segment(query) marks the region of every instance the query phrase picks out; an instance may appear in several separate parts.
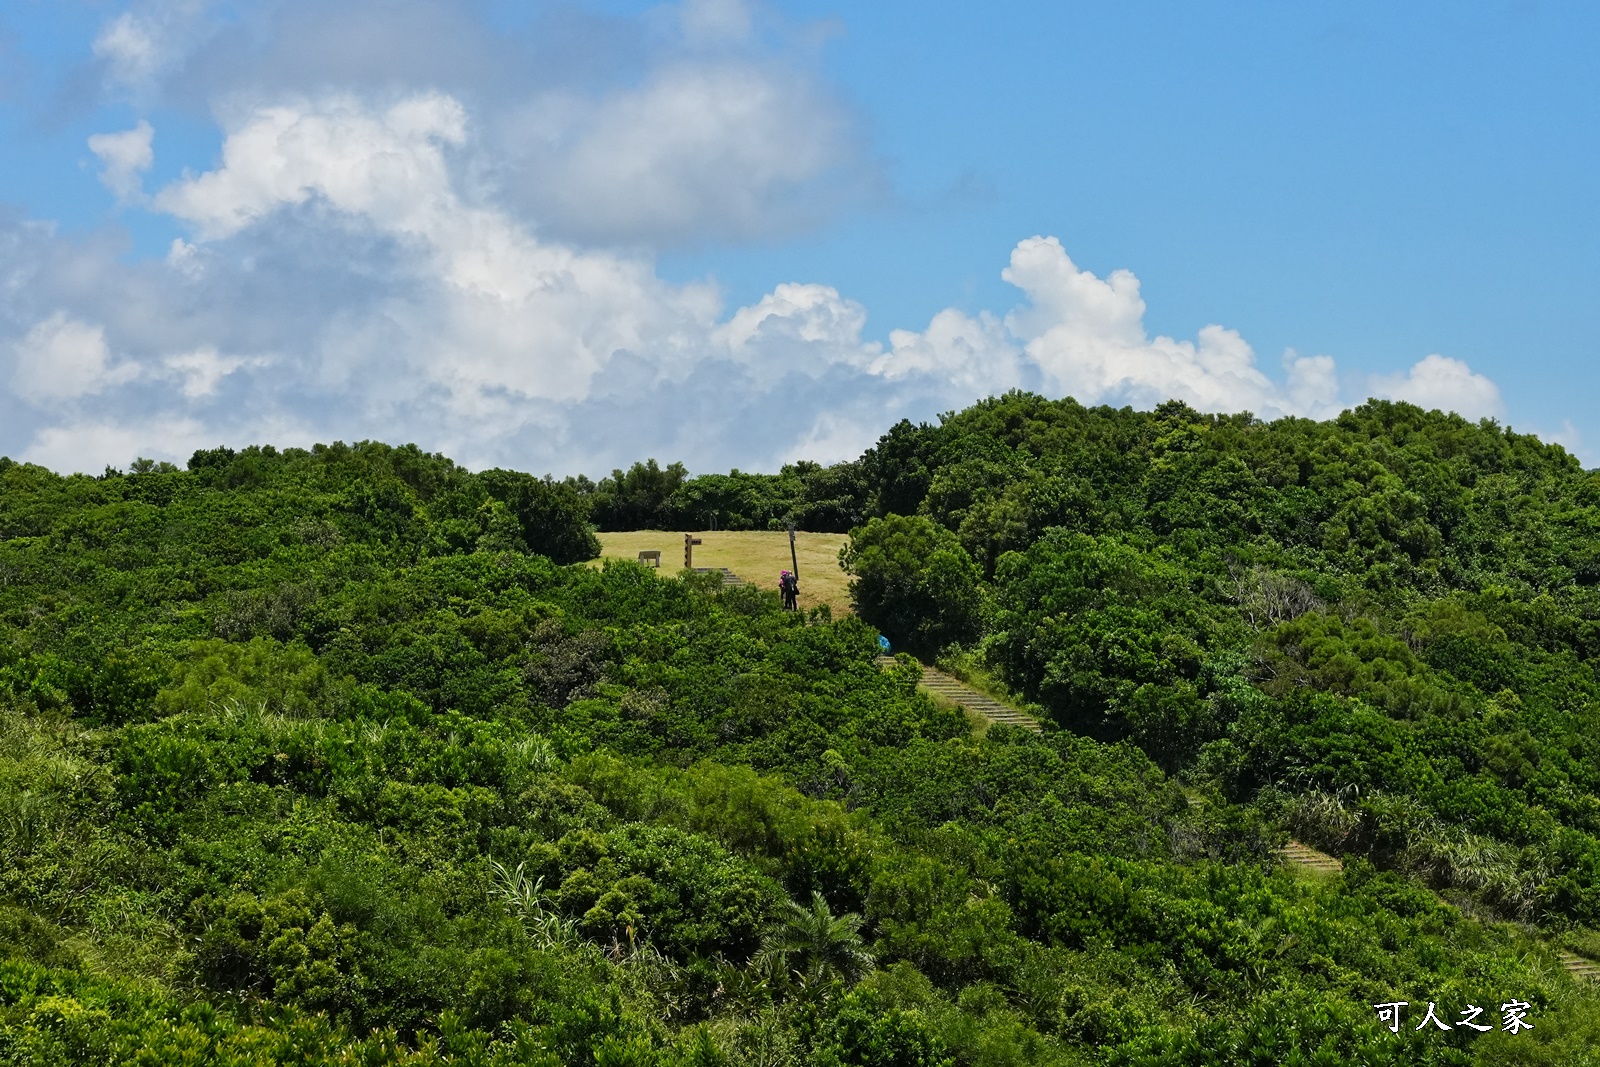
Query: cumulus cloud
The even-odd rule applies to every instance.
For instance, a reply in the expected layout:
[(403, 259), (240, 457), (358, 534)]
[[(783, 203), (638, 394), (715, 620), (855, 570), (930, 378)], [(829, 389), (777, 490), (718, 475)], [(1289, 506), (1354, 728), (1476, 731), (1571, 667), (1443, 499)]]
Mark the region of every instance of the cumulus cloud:
[(1251, 346), (1235, 331), (1213, 324), (1200, 328), (1196, 341), (1147, 336), (1143, 323), (1145, 308), (1138, 279), (1128, 270), (1116, 270), (1103, 279), (1075, 265), (1055, 237), (1033, 237), (1018, 244), (1002, 277), (1023, 291), (1029, 301), (1006, 317), (1005, 329), (1020, 341), (1029, 359), (1044, 372), (1053, 390), (1069, 393), (1090, 404), (1114, 397), (1145, 406), (1173, 396), (1207, 409), (1249, 409), (1265, 415), (1282, 414), (1322, 402), (1316, 376), (1302, 374), (1295, 382), (1300, 397), (1291, 397), (1261, 371)]
[(106, 465), (122, 466), (138, 456), (181, 461), (198, 449), (215, 442), (214, 430), (195, 419), (141, 421), (125, 424), (96, 419), (45, 427), (18, 458), (60, 471), (98, 472)]
[(1287, 401), (1286, 413), (1324, 420), (1336, 414), (1341, 408), (1335, 360), (1327, 355), (1302, 356), (1291, 349), (1284, 352), (1283, 361), (1286, 377), (1285, 397)]
[(520, 376), (518, 387), (533, 395), (570, 395), (615, 351), (671, 339), (681, 317), (701, 317), (712, 305), (704, 288), (663, 286), (643, 261), (539, 240), (505, 212), (465, 203), (454, 190), (446, 150), (465, 139), (466, 115), (457, 101), (441, 95), (424, 93), (377, 111), (347, 97), (260, 109), (244, 118), (225, 140), (220, 168), (174, 184), (158, 193), (155, 204), (194, 226), (200, 239), (213, 242), (234, 235), (284, 209), (307, 204), (329, 208), (333, 224), (368, 228), (407, 244), (412, 267), (449, 302), (445, 309), (462, 347), (452, 373), (496, 374), (482, 359), (510, 374), (519, 363), (536, 372)]
[(948, 383), (960, 394), (971, 395), (1000, 392), (1025, 385), (1024, 359), (1006, 325), (992, 313), (985, 312), (975, 318), (953, 308), (936, 313), (925, 331), (893, 330), (889, 336), (890, 348), (873, 362), (873, 371), (894, 382), (922, 376)]
[[(452, 176), (450, 150), (472, 135), (459, 102), (426, 93), (379, 106), (342, 97), (264, 108), (241, 116), (225, 141), (219, 167), (161, 189), (153, 200), (194, 227), (195, 237), (128, 277), (110, 249), (62, 249), (60, 239), (34, 230), (32, 258), (46, 264), (44, 287), (59, 296), (71, 278), (82, 316), (48, 314), (15, 343), (14, 391), (43, 412), (76, 404), (63, 418), (40, 418), (23, 454), (93, 468), (139, 453), (166, 456), (196, 440), (307, 442), (321, 437), (415, 439), (474, 465), (497, 463), (561, 471), (598, 470), (650, 453), (683, 458), (699, 469), (765, 469), (802, 456), (828, 461), (854, 455), (899, 417), (923, 418), (1015, 386), (1076, 395), (1081, 401), (1148, 404), (1176, 396), (1208, 409), (1327, 415), (1339, 402), (1333, 359), (1286, 353), (1281, 381), (1268, 376), (1238, 333), (1212, 324), (1187, 341), (1147, 334), (1138, 278), (1122, 270), (1102, 279), (1076, 266), (1056, 239), (1038, 237), (1019, 242), (1003, 275), (1020, 289), (1021, 303), (1004, 314), (943, 309), (921, 330), (891, 330), (886, 345), (866, 336), (867, 309), (828, 285), (785, 283), (747, 306), (725, 310), (711, 286), (668, 284), (645, 258), (541, 240), (508, 214), (464, 198)], [(1431, 356), (1394, 381), (1393, 395), (1469, 408), (1494, 386), (1458, 362)], [(106, 327), (87, 324), (95, 307), (128, 357), (114, 363)]]
[(867, 318), (866, 309), (827, 285), (783, 283), (754, 304), (736, 310), (725, 324), (716, 328), (709, 339), (714, 347), (745, 367), (755, 381), (768, 384), (795, 373), (815, 377), (836, 365), (863, 371), (876, 360), (880, 347), (866, 343), (862, 337)]
[(87, 143), (89, 148), (100, 161), (102, 166), (100, 181), (122, 201), (136, 200), (142, 192), (142, 176), (152, 165), (154, 160), (153, 143), (154, 130), (147, 120), (141, 120), (134, 128), (122, 132), (98, 134), (89, 137)]
[(1402, 374), (1372, 376), (1368, 386), (1373, 396), (1409, 401), (1423, 408), (1453, 411), (1469, 418), (1504, 417), (1504, 406), (1498, 386), (1484, 375), (1475, 372), (1464, 362), (1437, 354), (1430, 354)]
[(597, 97), (563, 92), (535, 96), (502, 121), (498, 134), (506, 146), (507, 193), (555, 232), (585, 240), (664, 243), (683, 238), (743, 238), (802, 229), (822, 219), (838, 205), (865, 194), (872, 180), (860, 163), (851, 122), (842, 108), (799, 76), (744, 62), (680, 63), (657, 72), (646, 83)]
[(137, 98), (211, 107), (225, 114), (337, 91), (370, 100), (403, 86), (427, 86), (443, 96), (470, 102), (482, 130), (473, 142), (472, 177), (549, 236), (585, 243), (648, 245), (761, 238), (797, 232), (878, 195), (883, 183), (878, 162), (868, 156), (853, 109), (817, 76), (813, 50), (791, 26), (774, 36), (756, 33), (751, 7), (742, 0), (689, 0), (637, 20), (606, 18), (552, 5), (528, 27), (492, 33), (473, 6), (445, 0), (279, 0), (247, 15), (203, 0), (145, 0), (106, 22), (94, 47), (111, 83)]
[[(719, 306), (708, 286), (671, 286), (659, 280), (647, 260), (540, 240), (504, 211), (463, 201), (452, 182), (447, 150), (466, 139), (467, 121), (460, 103), (441, 94), (421, 94), (375, 109), (346, 96), (263, 108), (242, 116), (225, 140), (219, 168), (172, 184), (155, 195), (155, 205), (192, 225), (200, 242), (214, 244), (272, 223), (275, 215), (305, 207), (325, 225), (387, 238), (412, 283), (412, 301), (389, 303), (376, 319), (333, 321), (323, 331), (324, 379), (345, 380), (374, 366), (428, 381), (463, 414), (508, 416), (507, 399), (570, 401), (587, 395), (592, 380), (619, 352), (650, 353), (655, 372), (670, 374), (691, 341), (705, 340)], [(198, 253), (186, 243), (173, 250), (179, 263), (188, 265)]]
[(130, 379), (137, 374), (137, 368), (129, 364), (113, 365), (103, 329), (71, 318), (64, 312), (58, 312), (32, 327), (13, 347), (15, 360), (11, 382), (16, 394), (37, 405), (50, 405), (95, 393)]
[(351, 97), (334, 97), (316, 102), (293, 102), (249, 111), (227, 132), (219, 168), (179, 181), (156, 194), (155, 207), (191, 224), (202, 239), (215, 240), (233, 235), (281, 208), (303, 204), (315, 197), (347, 216), (366, 216), (379, 226), (423, 235), (452, 207), (444, 148), (465, 139), (465, 112), (455, 100), (439, 94), (421, 94), (377, 112)]

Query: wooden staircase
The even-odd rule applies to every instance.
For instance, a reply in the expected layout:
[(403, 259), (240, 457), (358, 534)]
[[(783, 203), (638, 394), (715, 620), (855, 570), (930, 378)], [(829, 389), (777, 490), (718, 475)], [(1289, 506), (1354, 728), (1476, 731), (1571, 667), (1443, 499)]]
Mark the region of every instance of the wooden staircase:
[[(1043, 729), (1038, 720), (975, 689), (950, 675), (931, 667), (923, 667), (919, 687), (983, 717), (991, 723), (1003, 723), (1039, 733)], [(894, 666), (896, 662), (892, 656), (879, 656), (878, 661), (880, 666), (885, 668)]]
[[(1289, 865), (1300, 867), (1322, 874), (1337, 874), (1343, 871), (1342, 861), (1332, 856), (1310, 847), (1298, 841), (1291, 839), (1286, 845), (1273, 850), (1273, 854)], [(1186, 790), (1185, 796), (1188, 805), (1192, 808), (1200, 806), (1205, 802)]]
[(1342, 872), (1342, 863), (1339, 859), (1309, 847), (1295, 840), (1290, 840), (1286, 845), (1273, 851), (1287, 863), (1324, 874), (1336, 874)]
[[(1324, 874), (1335, 874), (1342, 871), (1341, 861), (1292, 839), (1289, 843), (1275, 851), (1285, 862)], [(1565, 949), (1555, 948), (1555, 952), (1564, 968), (1576, 981), (1600, 982), (1600, 962), (1584, 957)]]
[(1556, 952), (1566, 970), (1577, 980), (1584, 981), (1600, 982), (1600, 963), (1564, 949), (1557, 949)]
[(728, 568), (724, 567), (694, 567), (694, 572), (704, 574), (717, 573), (721, 575), (723, 588), (742, 587), (750, 585), (748, 581), (737, 575)]

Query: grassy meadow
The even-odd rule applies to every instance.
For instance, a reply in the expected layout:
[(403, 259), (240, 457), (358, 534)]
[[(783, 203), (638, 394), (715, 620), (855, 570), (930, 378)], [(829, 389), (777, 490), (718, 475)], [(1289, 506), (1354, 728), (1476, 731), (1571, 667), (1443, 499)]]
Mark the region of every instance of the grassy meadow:
[[(749, 582), (776, 591), (779, 572), (791, 567), (787, 532), (777, 531), (704, 531), (693, 534), (703, 542), (694, 548), (694, 564), (698, 567), (726, 567)], [(799, 532), (795, 544), (801, 582), (800, 605), (807, 609), (826, 603), (836, 613), (849, 611), (848, 576), (839, 568), (839, 551), (849, 540), (845, 534)], [(662, 570), (673, 575), (683, 566), (683, 532), (646, 530), (599, 534), (603, 558), (637, 559), (639, 551), (658, 550), (662, 552)]]

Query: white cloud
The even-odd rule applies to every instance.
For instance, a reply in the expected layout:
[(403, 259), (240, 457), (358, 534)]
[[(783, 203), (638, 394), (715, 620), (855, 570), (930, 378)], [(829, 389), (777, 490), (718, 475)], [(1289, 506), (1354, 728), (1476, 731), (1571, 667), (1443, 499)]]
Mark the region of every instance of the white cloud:
[(376, 113), (354, 98), (338, 96), (315, 102), (296, 102), (249, 111), (227, 131), (220, 168), (176, 183), (156, 194), (156, 207), (194, 225), (201, 238), (212, 240), (229, 237), (283, 207), (302, 204), (317, 196), (338, 211), (368, 218), (388, 229), (425, 235), (451, 206), (450, 181), (443, 149), (465, 139), (465, 113), (455, 100), (439, 94), (420, 94)]
[(1010, 263), (1001, 276), (1029, 296), (1029, 306), (1016, 310), (1008, 317), (1008, 327), (1019, 336), (1036, 339), (1058, 330), (1096, 339), (1102, 343), (1132, 346), (1145, 342), (1142, 320), (1145, 309), (1138, 279), (1128, 270), (1115, 270), (1104, 280), (1073, 264), (1056, 237), (1035, 237), (1021, 241), (1012, 253)]
[[(20, 294), (70, 309), (44, 313), (16, 344), (15, 391), (41, 411), (24, 454), (81, 467), (182, 451), (194, 442), (371, 437), (419, 441), (474, 466), (500, 462), (535, 469), (602, 469), (647, 454), (686, 458), (700, 469), (769, 467), (803, 455), (829, 460), (855, 454), (896, 418), (929, 416), (1015, 386), (1073, 395), (1085, 402), (1149, 404), (1177, 396), (1205, 409), (1328, 415), (1339, 401), (1333, 359), (1285, 353), (1283, 381), (1268, 377), (1239, 333), (1209, 324), (1192, 341), (1147, 335), (1139, 279), (1125, 270), (1101, 278), (1076, 266), (1054, 237), (1020, 241), (1004, 274), (1023, 298), (1009, 313), (940, 310), (922, 330), (889, 330), (887, 346), (866, 337), (867, 309), (828, 285), (784, 283), (751, 304), (725, 312), (713, 286), (664, 282), (647, 256), (589, 249), (543, 238), (490, 200), (463, 191), (461, 175), (480, 135), (458, 100), (435, 92), (375, 104), (347, 94), (241, 109), (228, 120), (219, 166), (161, 188), (150, 202), (192, 226), (194, 241), (175, 240), (166, 258), (131, 268), (117, 263), (115, 248), (77, 249), (35, 229), (6, 256), (36, 265)], [(1389, 391), (1414, 397), (1446, 385), (1495, 397), (1492, 384), (1453, 361), (1431, 356)], [(55, 419), (48, 412), (68, 400), (73, 412)]]
[(1432, 353), (1416, 363), (1404, 374), (1372, 376), (1369, 383), (1370, 392), (1375, 396), (1408, 401), (1426, 409), (1452, 411), (1472, 419), (1487, 417), (1500, 418), (1504, 417), (1504, 406), (1498, 386), (1484, 375), (1475, 372), (1463, 361)]
[(872, 179), (862, 166), (851, 121), (838, 104), (793, 72), (742, 61), (678, 63), (661, 70), (640, 85), (597, 97), (561, 92), (536, 95), (504, 122), (500, 135), (514, 164), (507, 171), (507, 190), (536, 217), (563, 234), (591, 240), (662, 242), (685, 238), (739, 238), (800, 229), (817, 221), (839, 204), (866, 195)]
[[(921, 330), (892, 330), (887, 346), (866, 338), (867, 309), (826, 285), (785, 283), (747, 306), (724, 312), (710, 287), (665, 283), (646, 260), (541, 241), (501, 212), (464, 202), (426, 122), (409, 122), (416, 110), (366, 109), (345, 102), (245, 116), (234, 131), (244, 145), (276, 145), (264, 154), (224, 149), (224, 165), (161, 194), (214, 233), (129, 277), (109, 246), (88, 266), (82, 252), (58, 270), (61, 242), (38, 233), (6, 255), (45, 264), (40, 285), (77, 294), (68, 311), (46, 314), (16, 342), (15, 392), (37, 405), (24, 455), (85, 469), (212, 444), (370, 437), (417, 441), (473, 465), (506, 464), (537, 470), (602, 470), (648, 454), (687, 460), (697, 469), (767, 469), (800, 456), (826, 460), (854, 455), (899, 417), (925, 418), (1017, 385), (1088, 402), (1149, 404), (1177, 396), (1206, 409), (1328, 416), (1339, 402), (1334, 360), (1286, 352), (1282, 380), (1267, 376), (1237, 332), (1205, 326), (1193, 341), (1147, 336), (1137, 278), (1123, 271), (1103, 280), (1074, 266), (1057, 241), (1036, 238), (1018, 243), (1007, 274), (1024, 296), (1008, 314), (943, 309)], [(1493, 384), (1456, 361), (1430, 356), (1381, 391), (1475, 412), (1499, 402)], [(309, 275), (303, 287), (282, 287), (281, 273), (297, 268)], [(293, 136), (257, 139), (256, 126), (269, 123)], [(278, 272), (263, 278), (258, 262), (276, 260)], [(140, 354), (115, 364), (111, 349)]]
[(492, 186), (503, 203), (537, 221), (540, 233), (567, 240), (626, 245), (738, 240), (798, 232), (878, 193), (879, 163), (868, 158), (853, 110), (817, 78), (803, 31), (787, 26), (772, 42), (753, 33), (751, 6), (743, 0), (684, 0), (634, 21), (547, 11), (526, 31), (493, 32), (470, 5), (443, 0), (283, 0), (243, 8), (201, 0), (135, 0), (134, 6), (107, 20), (96, 39), (95, 54), (114, 93), (228, 111), (339, 91), (362, 99), (427, 86), (443, 97), (469, 101), (488, 135), (477, 141), (473, 180)]
[(1035, 237), (1020, 242), (1003, 277), (1023, 291), (1029, 302), (1005, 317), (1006, 330), (1021, 342), (1028, 358), (1044, 372), (1054, 391), (1069, 393), (1089, 404), (1111, 399), (1147, 405), (1175, 397), (1209, 410), (1249, 410), (1268, 416), (1300, 411), (1325, 399), (1312, 391), (1324, 384), (1321, 375), (1300, 374), (1295, 381), (1298, 396), (1290, 397), (1258, 368), (1253, 350), (1237, 332), (1215, 324), (1200, 328), (1196, 342), (1147, 336), (1143, 323), (1145, 307), (1137, 277), (1121, 269), (1102, 279), (1076, 266), (1055, 237)]
[(875, 361), (873, 371), (893, 381), (922, 374), (949, 384), (955, 394), (963, 396), (1002, 392), (1023, 385), (1022, 355), (1003, 322), (988, 311), (974, 318), (952, 308), (937, 312), (925, 331), (894, 330), (890, 334), (890, 350)]
[(210, 6), (209, 0), (145, 0), (111, 18), (104, 24), (92, 43), (92, 53), (104, 66), (108, 82), (114, 87), (141, 95), (151, 92), (163, 77), (170, 75), (208, 32), (205, 17)]
[(162, 66), (162, 52), (151, 26), (131, 12), (124, 12), (108, 22), (93, 43), (93, 53), (109, 65), (111, 76), (123, 85), (147, 82)]
[(1283, 361), (1287, 379), (1285, 394), (1288, 404), (1285, 412), (1317, 419), (1326, 419), (1341, 411), (1335, 361), (1328, 355), (1301, 356), (1291, 349), (1284, 352)]
[[(220, 168), (173, 184), (156, 195), (155, 204), (194, 225), (201, 240), (214, 243), (269, 224), (275, 213), (300, 205), (318, 204), (334, 211), (334, 223), (394, 238), (403, 268), (427, 299), (389, 303), (379, 323), (335, 322), (326, 333), (323, 378), (347, 381), (363, 367), (381, 363), (385, 372), (426, 380), (464, 415), (504, 414), (503, 392), (527, 399), (576, 400), (587, 394), (593, 379), (618, 352), (651, 352), (666, 374), (687, 342), (703, 342), (718, 311), (715, 293), (707, 286), (672, 286), (660, 281), (646, 259), (543, 242), (501, 210), (464, 203), (454, 189), (446, 149), (466, 139), (465, 113), (456, 100), (426, 93), (378, 110), (347, 97), (262, 108), (243, 116), (225, 139)], [(405, 339), (397, 349), (388, 327), (397, 326)]]
[(166, 265), (191, 280), (197, 280), (204, 271), (204, 261), (199, 247), (181, 238), (174, 238), (170, 245), (165, 261)]
[(102, 163), (100, 181), (122, 201), (136, 200), (142, 192), (142, 175), (153, 165), (153, 129), (147, 120), (141, 120), (133, 129), (116, 133), (96, 134), (88, 138), (87, 145)]
[(19, 396), (38, 405), (47, 405), (88, 395), (129, 380), (137, 375), (137, 367), (131, 364), (113, 366), (103, 328), (78, 321), (59, 311), (35, 325), (14, 347), (15, 364), (11, 385)]
[(166, 356), (162, 361), (162, 365), (170, 375), (179, 379), (181, 394), (191, 400), (213, 396), (223, 379), (244, 367), (268, 365), (271, 361), (260, 357), (251, 358), (220, 355), (215, 348), (205, 347), (193, 351)]
[(783, 283), (752, 305), (737, 309), (726, 323), (716, 328), (710, 339), (718, 348), (725, 347), (735, 361), (749, 369), (754, 382), (768, 385), (792, 373), (815, 377), (836, 364), (864, 372), (873, 362), (882, 348), (862, 340), (867, 311), (858, 303), (844, 298), (835, 288), (814, 284)]
[(889, 427), (845, 415), (835, 411), (822, 411), (816, 415), (814, 421), (802, 436), (788, 444), (781, 458), (785, 462), (804, 460), (823, 463), (830, 463), (855, 459), (874, 444)]
[(20, 459), (63, 472), (98, 472), (106, 466), (122, 466), (139, 456), (183, 463), (196, 449), (216, 444), (215, 430), (192, 418), (145, 420), (128, 424), (97, 420), (86, 420), (44, 428), (21, 454)]

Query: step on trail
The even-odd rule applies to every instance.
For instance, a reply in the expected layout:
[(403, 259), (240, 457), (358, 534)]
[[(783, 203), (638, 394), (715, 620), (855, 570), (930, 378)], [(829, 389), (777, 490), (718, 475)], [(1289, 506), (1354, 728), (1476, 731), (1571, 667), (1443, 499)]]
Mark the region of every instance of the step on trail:
[[(1288, 863), (1324, 873), (1339, 873), (1342, 869), (1342, 862), (1336, 858), (1311, 848), (1297, 841), (1291, 840), (1287, 845), (1274, 851)], [(1555, 952), (1564, 968), (1575, 980), (1587, 982), (1600, 982), (1600, 961), (1593, 960), (1564, 949), (1556, 948)]]
[(1339, 859), (1309, 847), (1295, 840), (1290, 840), (1286, 845), (1273, 851), (1287, 863), (1322, 873), (1334, 874), (1342, 871), (1342, 863)]
[(1600, 982), (1600, 963), (1564, 949), (1557, 949), (1557, 954), (1566, 970), (1576, 979), (1584, 981)]
[[(931, 667), (923, 667), (919, 686), (995, 723), (1003, 723), (1036, 732), (1042, 732), (1042, 726), (1036, 719), (987, 695), (980, 692), (950, 675)], [(897, 661), (891, 656), (879, 656), (878, 661), (881, 667), (893, 667)]]
[(721, 575), (723, 588), (749, 586), (749, 582), (725, 567), (697, 567), (693, 568), (696, 573), (717, 573)]

